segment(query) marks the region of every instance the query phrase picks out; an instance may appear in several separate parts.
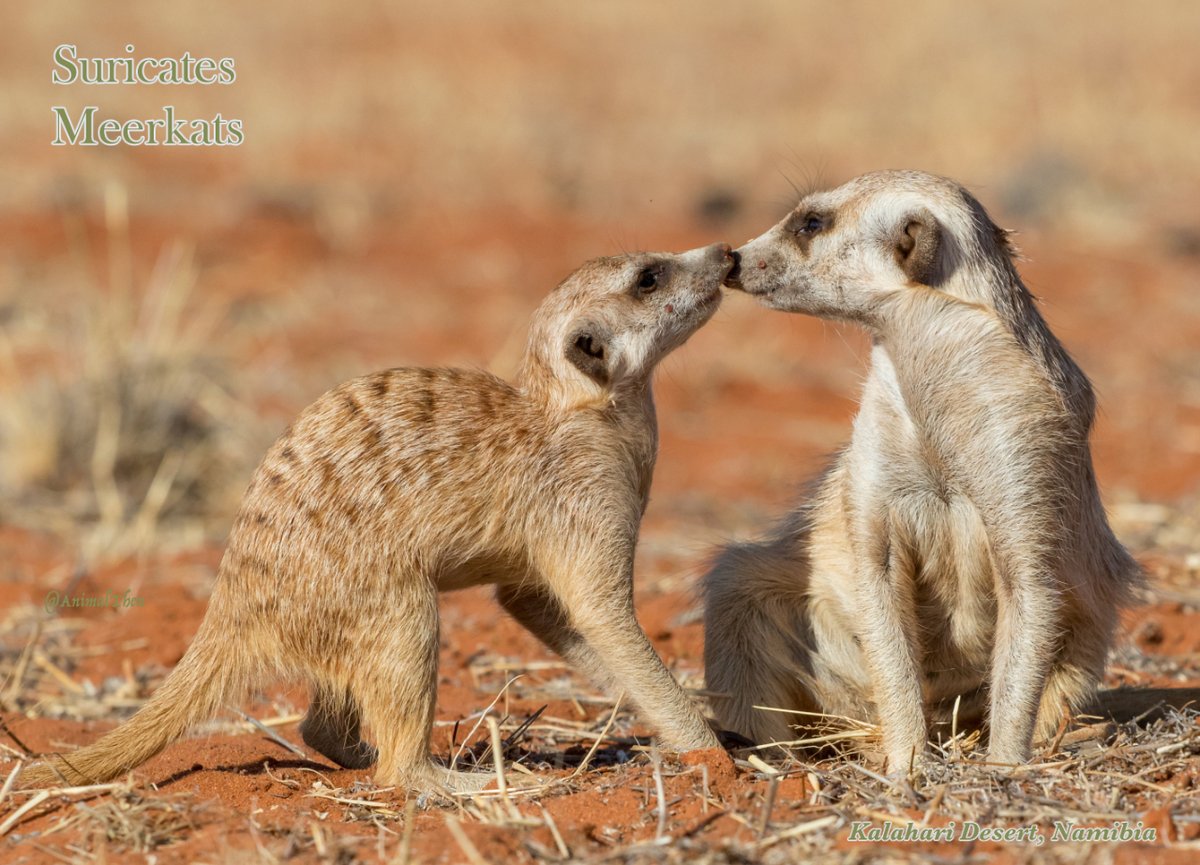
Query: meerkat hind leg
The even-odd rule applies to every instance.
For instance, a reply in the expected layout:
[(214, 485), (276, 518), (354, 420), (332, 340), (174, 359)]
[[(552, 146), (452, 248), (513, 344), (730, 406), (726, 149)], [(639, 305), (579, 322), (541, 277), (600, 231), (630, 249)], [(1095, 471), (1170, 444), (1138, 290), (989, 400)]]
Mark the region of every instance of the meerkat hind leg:
[(374, 665), (365, 665), (357, 673), (350, 688), (362, 707), (362, 717), (372, 733), (378, 753), (375, 779), (377, 784), (400, 786), (416, 792), (469, 792), (483, 790), (494, 778), (489, 774), (452, 771), (434, 760), (429, 749), (436, 702), (439, 640), (437, 594), (432, 583), (421, 580), (392, 599), (391, 615), (374, 623)]
[(1088, 621), (1077, 624), (1064, 636), (1062, 649), (1048, 675), (1040, 703), (1033, 741), (1039, 744), (1052, 741), (1063, 719), (1064, 711), (1074, 714), (1085, 712), (1103, 678), (1111, 636), (1116, 624), (1116, 613), (1115, 609), (1107, 614), (1108, 621)]
[(361, 739), (361, 714), (357, 703), (348, 689), (322, 684), (314, 685), (309, 709), (299, 727), (303, 742), (343, 768), (364, 769), (375, 762), (377, 755), (376, 748)]

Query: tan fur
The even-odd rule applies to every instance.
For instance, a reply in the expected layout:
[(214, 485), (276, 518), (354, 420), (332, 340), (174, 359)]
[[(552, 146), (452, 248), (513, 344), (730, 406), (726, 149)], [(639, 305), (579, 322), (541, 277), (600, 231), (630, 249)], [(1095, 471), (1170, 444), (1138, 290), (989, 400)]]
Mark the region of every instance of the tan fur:
[(1109, 529), (1096, 484), (1088, 442), (1095, 407), (1091, 385), (1047, 327), (1015, 269), (1007, 239), (972, 196), (952, 181), (916, 172), (882, 172), (806, 197), (787, 219), (740, 249), (740, 286), (769, 307), (858, 323), (873, 336), (872, 359), (851, 441), (819, 483), (813, 496), (763, 541), (728, 547), (706, 576), (706, 674), (719, 718), (727, 727), (761, 742), (793, 740), (793, 716), (753, 708), (762, 705), (851, 716), (879, 723), (889, 768), (902, 772), (925, 751), (930, 721), (944, 718), (961, 695), (960, 719), (988, 716), (990, 760), (1008, 765), (1028, 759), (1034, 734), (1053, 732), (1064, 711), (1085, 708), (1101, 678), (1120, 609), (1141, 579), (1140, 570)]
[[(488, 777), (449, 772), (430, 758), (439, 640), (438, 591), (495, 583), (501, 603), (539, 638), (606, 686), (626, 691), (669, 746), (685, 750), (718, 744), (709, 726), (657, 656), (635, 619), (632, 590), (634, 550), (656, 456), (657, 431), (649, 378), (656, 364), (710, 318), (720, 302), (720, 284), (734, 263), (725, 245), (678, 255), (639, 254), (590, 261), (550, 294), (535, 314), (523, 369), (515, 387), (485, 372), (450, 369), (394, 369), (350, 381), (317, 399), (272, 447), (253, 477), (230, 537), (208, 612), (188, 653), (147, 705), (126, 723), (91, 746), (59, 757), (26, 774), (29, 784), (103, 782), (145, 761), (187, 730), (267, 679), (300, 677), (312, 682), (313, 703), (300, 729), (306, 743), (341, 765), (362, 768), (378, 758), (375, 777), (379, 784), (462, 789), (482, 788)], [(372, 730), (374, 748), (359, 736), (362, 722)]]

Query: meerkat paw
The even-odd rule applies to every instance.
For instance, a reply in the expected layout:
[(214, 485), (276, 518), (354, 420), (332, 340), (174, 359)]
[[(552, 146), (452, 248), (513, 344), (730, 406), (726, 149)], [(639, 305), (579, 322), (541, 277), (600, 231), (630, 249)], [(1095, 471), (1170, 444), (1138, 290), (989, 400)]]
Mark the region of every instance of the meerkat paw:
[(377, 771), (374, 780), (379, 787), (397, 787), (405, 789), (414, 794), (425, 795), (429, 794), (448, 797), (458, 794), (480, 792), (496, 779), (493, 774), (482, 772), (464, 772), (451, 770), (438, 763), (431, 761), (426, 764), (415, 767), (403, 768), (383, 768)]
[(885, 766), (887, 777), (894, 779), (902, 779), (920, 777), (929, 763), (928, 751), (923, 747), (911, 747), (904, 749), (897, 749), (887, 754)]
[(1011, 771), (1030, 762), (1030, 756), (1027, 750), (1000, 747), (998, 748), (989, 748), (987, 755), (987, 762), (991, 768), (1001, 771)]
[(373, 745), (361, 740), (353, 745), (337, 747), (317, 747), (306, 741), (306, 743), (342, 768), (359, 770), (368, 768), (376, 763), (378, 756), (377, 750)]
[(452, 770), (437, 764), (431, 764), (423, 779), (427, 790), (433, 788), (440, 792), (449, 794), (476, 793), (483, 791), (496, 780), (495, 774), (485, 772), (468, 772)]
[(364, 741), (360, 741), (354, 746), (343, 751), (333, 758), (344, 768), (351, 769), (365, 769), (375, 764), (378, 758), (377, 749), (372, 745)]
[[(493, 786), (497, 780), (494, 772), (484, 771), (475, 771), (471, 772), (453, 771), (439, 765), (433, 765), (433, 772), (439, 786), (450, 794), (469, 794), (481, 792)], [(512, 792), (517, 792), (540, 788), (549, 784), (549, 779), (537, 774), (519, 775), (509, 772), (507, 776), (507, 789)]]
[(732, 730), (718, 729), (715, 732), (721, 747), (727, 751), (735, 751), (745, 749), (752, 749), (757, 747), (758, 743), (751, 739)]
[(656, 738), (658, 745), (665, 750), (669, 750), (684, 753), (691, 751), (714, 749), (722, 748), (722, 744), (712, 723), (706, 722), (691, 729), (680, 731), (662, 731)]

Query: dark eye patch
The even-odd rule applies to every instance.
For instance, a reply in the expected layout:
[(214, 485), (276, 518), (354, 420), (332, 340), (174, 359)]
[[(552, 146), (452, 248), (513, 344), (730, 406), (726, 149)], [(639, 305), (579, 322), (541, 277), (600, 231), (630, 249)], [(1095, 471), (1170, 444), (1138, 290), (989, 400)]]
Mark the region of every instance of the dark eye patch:
[(791, 231), (798, 236), (811, 236), (819, 233), (827, 228), (830, 220), (827, 215), (817, 212), (809, 211), (794, 218), (790, 227)]
[(827, 211), (811, 210), (802, 210), (793, 214), (786, 224), (786, 229), (801, 249), (806, 252), (813, 237), (827, 231), (833, 225), (833, 214)]
[(657, 288), (660, 276), (655, 268), (646, 268), (640, 273), (636, 284), (641, 293), (646, 294), (652, 292)]

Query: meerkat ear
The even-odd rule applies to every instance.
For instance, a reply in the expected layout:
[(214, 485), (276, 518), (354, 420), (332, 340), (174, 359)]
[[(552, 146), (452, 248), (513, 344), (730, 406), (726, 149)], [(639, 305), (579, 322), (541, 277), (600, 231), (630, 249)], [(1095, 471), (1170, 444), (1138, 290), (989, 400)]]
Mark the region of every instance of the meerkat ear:
[(939, 254), (942, 243), (942, 229), (929, 210), (920, 210), (907, 216), (900, 224), (895, 239), (895, 252), (898, 263), (911, 282), (928, 285), (936, 282), (939, 269), (938, 264)]
[(1000, 227), (993, 224), (992, 226), (996, 242), (1002, 251), (1010, 260), (1015, 261), (1020, 258), (1020, 252), (1013, 239), (1014, 232)]
[(593, 323), (586, 323), (573, 330), (566, 340), (565, 349), (565, 357), (580, 371), (601, 385), (610, 384), (609, 359), (609, 349), (611, 337), (606, 329)]

